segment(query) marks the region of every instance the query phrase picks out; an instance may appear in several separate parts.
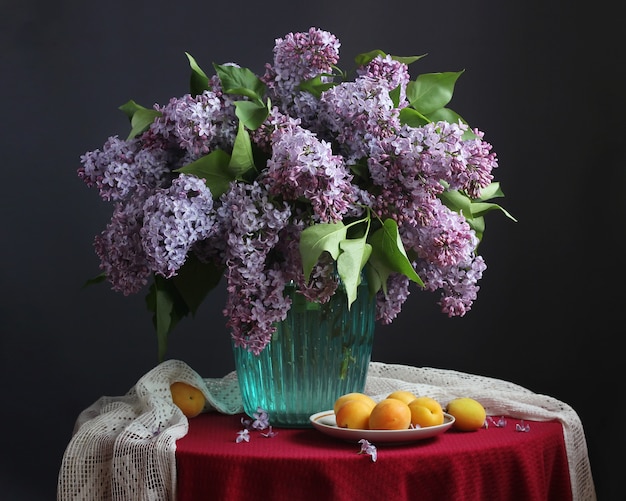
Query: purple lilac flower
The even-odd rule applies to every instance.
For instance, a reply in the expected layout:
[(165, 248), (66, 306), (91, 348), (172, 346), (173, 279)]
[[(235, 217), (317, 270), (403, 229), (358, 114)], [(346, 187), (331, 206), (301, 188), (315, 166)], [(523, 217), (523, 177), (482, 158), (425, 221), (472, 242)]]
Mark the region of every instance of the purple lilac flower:
[(327, 303), (335, 293), (339, 283), (335, 272), (336, 268), (334, 261), (327, 255), (322, 255), (312, 270), (308, 282), (298, 282), (298, 292), (310, 301), (320, 303)]
[(265, 438), (273, 438), (278, 435), (278, 432), (273, 430), (273, 428), (270, 424), (270, 426), (268, 426), (268, 431), (265, 433), (261, 433), (261, 436)]
[(491, 173), (493, 168), (497, 167), (497, 160), (495, 154), (491, 153), (491, 145), (481, 140), (484, 134), (476, 129), (474, 132), (477, 138), (463, 141), (462, 136), (468, 128), (466, 124), (460, 123), (436, 122), (417, 128), (407, 128), (408, 135), (420, 151), (422, 162), (428, 169), (432, 176), (448, 182), (451, 190), (466, 190), (469, 196), (475, 198), (479, 196), (480, 190), (488, 185), (493, 178)]
[(279, 232), (287, 225), (291, 211), (285, 203), (282, 207), (272, 204), (265, 188), (256, 181), (251, 184), (233, 183), (230, 190), (221, 197), (222, 206), (217, 209), (218, 220), (222, 234), (227, 235), (225, 254), (227, 289), (227, 304), (223, 314), (228, 318), (227, 326), (231, 328), (233, 338), (236, 346), (241, 346), (256, 354), (260, 353), (270, 340), (275, 329), (274, 322), (283, 321), (290, 306), (290, 301), (283, 296), (285, 277), (277, 267), (268, 262), (268, 254), (277, 245)]
[(368, 191), (354, 184), (353, 183), (352, 188), (354, 201), (348, 209), (346, 216), (358, 219), (362, 218), (366, 213), (366, 207), (373, 208), (374, 206), (375, 197)]
[(265, 271), (257, 270), (254, 274), (249, 270), (233, 267), (226, 270), (225, 275), (227, 282), (227, 303), (223, 313), (228, 319), (227, 325), (231, 330), (231, 334), (236, 346), (240, 346), (257, 355), (262, 351), (269, 342), (276, 329), (274, 323), (284, 320), (291, 305), (290, 300), (283, 297), (284, 279), (279, 271), (272, 269)]
[[(274, 252), (280, 257), (280, 268), (284, 275), (286, 283), (290, 282), (303, 283), (303, 268), (299, 246), (301, 232), (308, 224), (303, 218), (302, 210), (297, 207), (293, 207), (289, 223), (280, 231), (278, 240), (274, 248)], [(307, 220), (310, 221), (310, 216), (306, 215)]]
[(270, 424), (268, 412), (258, 406), (257, 412), (253, 413), (254, 420), (251, 425), (252, 428), (258, 430), (264, 430), (268, 428)]
[(249, 442), (250, 440), (250, 434), (248, 429), (244, 429), (237, 432), (237, 436), (235, 440), (236, 443)]
[(398, 108), (403, 108), (408, 104), (406, 101), (406, 88), (410, 80), (408, 65), (399, 61), (393, 59), (389, 54), (384, 57), (378, 56), (371, 61), (365, 66), (357, 69), (357, 75), (372, 78), (377, 80), (378, 84), (390, 91), (400, 87), (400, 96)]
[(422, 263), (417, 273), (424, 279), (420, 272), (428, 273), (428, 289), (433, 290), (441, 288), (444, 292), (440, 304), (443, 310), (450, 315), (464, 315), (474, 300), (478, 289), (475, 284), (482, 274), (481, 261), (473, 261), (476, 273), (467, 273), (468, 263), (472, 262), (478, 239), (463, 216), (449, 209), (435, 196), (444, 189), (439, 180), (446, 180), (457, 189), (468, 186), (468, 182), (460, 181), (468, 170), (467, 163), (462, 161), (465, 142), (461, 140), (463, 126), (441, 122), (417, 129), (403, 128), (398, 136), (385, 138), (373, 143), (368, 164), (372, 181), (380, 187), (381, 194), (375, 198), (374, 209), (397, 220), (404, 246), (416, 252)]
[(495, 427), (502, 428), (506, 427), (507, 423), (507, 421), (504, 416), (500, 416), (497, 420), (493, 417), (492, 416), (488, 416), (486, 420), (486, 427), (488, 427), (488, 423), (491, 422)]
[[(411, 226), (406, 224), (399, 228), (405, 248), (416, 252), (419, 257), (415, 270), (425, 283), (425, 289), (432, 291), (442, 289), (442, 296), (439, 302), (443, 312), (451, 316), (462, 316), (470, 309), (479, 289), (476, 284), (482, 277), (482, 272), (487, 268), (481, 256), (475, 256), (475, 249), (478, 241), (476, 236), (462, 216), (448, 209), (435, 199), (440, 208), (437, 218), (431, 218), (431, 226)], [(403, 275), (391, 275), (388, 281), (388, 293), (385, 297), (379, 290), (378, 297), (377, 319), (389, 324), (399, 312), (408, 295), (409, 280)]]
[(429, 215), (429, 207), (438, 194), (442, 192), (444, 188), (440, 182), (441, 177), (424, 155), (420, 146), (412, 137), (405, 135), (394, 135), (371, 142), (368, 163), (371, 181), (378, 187), (380, 192), (375, 198), (373, 209), (396, 220), (399, 225), (409, 224), (414, 226), (427, 223)]
[(249, 132), (251, 139), (257, 147), (271, 156), (272, 150), (273, 137), (282, 133), (279, 131), (292, 132), (300, 126), (301, 120), (298, 118), (293, 118), (279, 111), (277, 107), (273, 107), (270, 112), (265, 122), (257, 129)]
[[(308, 32), (290, 33), (283, 38), (279, 38), (275, 40), (273, 65), (267, 64), (265, 74), (262, 79), (266, 84), (274, 101), (280, 106), (282, 111), (293, 116), (303, 116), (299, 113), (288, 113), (294, 106), (294, 102), (301, 101), (295, 106), (304, 109), (316, 106), (308, 93), (298, 91), (297, 87), (301, 82), (332, 71), (332, 67), (338, 62), (340, 42), (334, 35), (326, 31), (311, 27)], [(322, 77), (324, 81), (328, 81), (328, 77)], [(304, 114), (312, 115), (312, 111)]]
[(491, 170), (497, 163), (494, 156), (489, 153), (490, 145), (479, 140), (462, 141), (462, 136), (467, 127), (463, 124), (451, 124), (444, 122), (437, 122), (418, 128), (404, 127), (395, 135), (389, 136), (370, 143), (368, 165), (372, 182), (381, 189), (374, 207), (379, 211), (397, 220), (400, 225), (404, 220), (409, 224), (429, 224), (427, 219), (439, 217), (429, 209), (433, 198), (442, 192), (444, 188), (440, 181), (446, 181), (450, 185), (450, 189), (466, 189), (471, 196), (478, 196), (481, 189), (488, 185), (492, 179)]
[(241, 423), (244, 427), (244, 429), (238, 432), (238, 436), (236, 440), (237, 444), (243, 441), (250, 442), (250, 431), (254, 430), (261, 431), (268, 430), (264, 433), (260, 433), (260, 436), (264, 438), (273, 438), (277, 436), (278, 432), (274, 431), (269, 419), (269, 414), (265, 410), (258, 406), (257, 412), (253, 413), (253, 419), (248, 419), (244, 417), (241, 418)]
[[(274, 58), (262, 77), (274, 107), (262, 127), (249, 133), (255, 149), (255, 160), (264, 155), (267, 161), (256, 180), (250, 184), (237, 181), (216, 203), (202, 180), (173, 171), (217, 149), (231, 151), (238, 129), (233, 96), (224, 93), (218, 76), (209, 77), (210, 91), (171, 99), (166, 106), (153, 106), (159, 115), (145, 132), (135, 139), (123, 140), (113, 135), (102, 148), (83, 154), (78, 174), (88, 187), (96, 186), (102, 199), (115, 202), (113, 215), (105, 230), (95, 238), (94, 245), (103, 270), (114, 289), (127, 295), (141, 290), (153, 272), (168, 277), (175, 275), (191, 251), (204, 261), (212, 260), (225, 268), (228, 298), (225, 311), (235, 344), (258, 354), (267, 345), (275, 329), (274, 323), (284, 319), (291, 304), (283, 289), (290, 282), (310, 301), (327, 302), (338, 285), (333, 259), (323, 254), (305, 284), (299, 248), (300, 233), (310, 224), (362, 217), (367, 206), (376, 217), (395, 219), (404, 246), (416, 260), (413, 264), (429, 291), (441, 290), (440, 307), (450, 316), (462, 316), (470, 309), (479, 289), (476, 285), (486, 267), (481, 257), (475, 255), (478, 238), (462, 216), (444, 206), (438, 197), (447, 186), (476, 199), (493, 178), (492, 172), (499, 162), (481, 131), (473, 129), (473, 139), (462, 139), (469, 127), (463, 123), (434, 122), (419, 128), (400, 125), (399, 110), (407, 105), (406, 88), (410, 80), (407, 65), (388, 56), (378, 57), (357, 70), (357, 79), (330, 87), (320, 98), (297, 89), (301, 82), (320, 76), (322, 82), (333, 83), (334, 65), (338, 63), (340, 42), (333, 34), (313, 27), (306, 32), (289, 34), (275, 40)], [(379, 291), (377, 298), (377, 319), (388, 324), (397, 316), (409, 294), (409, 278), (394, 273), (389, 276), (386, 293)], [(368, 167), (369, 175), (353, 179), (350, 168)], [(396, 107), (388, 93), (400, 87), (400, 102)]]
[(173, 276), (186, 260), (189, 250), (194, 243), (209, 237), (215, 218), (211, 193), (203, 180), (193, 176), (182, 174), (166, 189), (159, 189), (147, 199), (143, 207), (144, 214), (143, 223), (140, 232), (144, 250), (151, 268), (155, 272), (167, 278)]
[(297, 117), (303, 126), (308, 129), (314, 130), (318, 120), (318, 113), (319, 101), (317, 97), (308, 92), (303, 91), (296, 94), (293, 99), (293, 103), (288, 106), (283, 106), (283, 109), (292, 116)]
[(443, 313), (447, 313), (449, 317), (456, 316), (462, 317), (470, 310), (474, 300), (476, 299), (479, 288), (476, 284), (481, 278), (486, 266), (481, 256), (475, 256), (471, 261), (457, 265), (443, 268), (424, 261), (420, 262), (415, 269), (424, 282), (426, 290), (434, 291), (441, 289), (442, 293), (438, 303), (441, 307)]
[(199, 95), (195, 96), (187, 94), (180, 98), (172, 98), (166, 106), (154, 106), (162, 115), (153, 122), (150, 128), (150, 134), (154, 137), (162, 137), (174, 143), (178, 147), (185, 152), (183, 163), (188, 163), (210, 152), (216, 148), (228, 149), (232, 147), (237, 130), (237, 121), (234, 113), (235, 109), (230, 98), (226, 101), (214, 92), (208, 90)]
[(404, 275), (394, 273), (389, 276), (387, 283), (387, 295), (381, 290), (377, 293), (376, 300), (376, 320), (380, 320), (384, 324), (391, 324), (400, 312), (403, 304), (407, 299), (409, 295), (409, 279)]
[(252, 420), (245, 417), (241, 417), (240, 421), (243, 427), (248, 430), (252, 429)]
[(372, 463), (377, 461), (377, 448), (366, 439), (360, 439), (359, 442), (361, 446), (359, 454), (366, 454), (371, 456)]
[(295, 201), (304, 198), (311, 202), (316, 222), (335, 222), (342, 219), (352, 201), (352, 187), (350, 183), (352, 177), (343, 164), (341, 157), (333, 154), (330, 144), (320, 140), (308, 130), (296, 126), (288, 129), (278, 128), (273, 136), (272, 155), (267, 164), (267, 170), (262, 181), (267, 184), (270, 194), (288, 201)]
[(466, 191), (471, 198), (478, 198), (482, 189), (489, 185), (493, 179), (492, 170), (498, 167), (498, 163), (496, 155), (492, 150), (492, 145), (482, 140), (484, 133), (475, 128), (473, 132), (478, 138), (464, 141), (461, 156), (465, 159), (466, 167), (458, 178), (458, 183), (462, 189)]
[(347, 164), (353, 163), (359, 159), (367, 156), (370, 149), (370, 142), (393, 135), (400, 126), (399, 117), (399, 111), (394, 106), (387, 89), (378, 85), (377, 80), (366, 77), (361, 77), (352, 82), (342, 82), (321, 94), (318, 113), (318, 122), (315, 128), (320, 137), (327, 140), (333, 139), (338, 142)]
[(116, 136), (112, 136), (106, 141), (101, 150), (97, 149), (81, 156), (81, 166), (78, 170), (78, 175), (89, 187), (96, 186), (102, 199), (106, 201), (115, 201), (126, 200), (135, 194), (139, 186), (144, 186), (150, 188), (161, 186), (170, 179), (170, 156), (167, 151), (156, 149), (145, 149), (143, 143), (139, 139), (123, 140)]
[(472, 255), (478, 243), (475, 233), (462, 215), (449, 209), (436, 198), (431, 205), (432, 214), (426, 225), (410, 228), (404, 225), (400, 231), (404, 239), (406, 246), (416, 251), (419, 257), (442, 267), (453, 266), (467, 261)]
[(100, 267), (112, 285), (112, 289), (125, 295), (129, 295), (137, 292), (147, 284), (151, 271), (141, 242), (140, 231), (143, 220), (143, 207), (144, 197), (139, 195), (126, 201), (117, 203), (110, 221), (105, 230), (95, 237), (94, 244), (95, 251), (100, 259)]

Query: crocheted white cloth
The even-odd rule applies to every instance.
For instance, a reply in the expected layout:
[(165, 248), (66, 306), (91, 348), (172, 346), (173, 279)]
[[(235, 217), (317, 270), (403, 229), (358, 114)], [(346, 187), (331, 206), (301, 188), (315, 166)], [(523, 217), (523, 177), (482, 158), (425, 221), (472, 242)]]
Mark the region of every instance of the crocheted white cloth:
[[(232, 372), (223, 378), (203, 378), (185, 363), (178, 360), (168, 360), (146, 373), (126, 395), (117, 397), (101, 397), (78, 416), (70, 442), (65, 450), (58, 478), (57, 500), (130, 500), (173, 501), (176, 496), (176, 440), (184, 436), (188, 429), (188, 420), (173, 403), (169, 387), (175, 381), (187, 382), (201, 389), (208, 400), (204, 410), (233, 414), (243, 412), (236, 373)], [(568, 405), (549, 396), (534, 393), (513, 383), (491, 378), (448, 370), (371, 362), (364, 392), (379, 400), (395, 390), (405, 390), (435, 398), (445, 407), (451, 399), (461, 396), (471, 397), (481, 402), (490, 416), (503, 416), (540, 421), (558, 419), (563, 426), (574, 501), (595, 501), (596, 497), (583, 427), (577, 413)]]

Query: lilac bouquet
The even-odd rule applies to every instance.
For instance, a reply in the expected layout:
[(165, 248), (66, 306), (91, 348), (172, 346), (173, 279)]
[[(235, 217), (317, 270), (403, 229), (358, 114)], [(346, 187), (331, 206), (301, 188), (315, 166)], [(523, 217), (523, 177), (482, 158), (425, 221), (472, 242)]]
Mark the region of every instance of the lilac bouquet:
[(331, 33), (315, 28), (275, 40), (273, 64), (267, 64), (262, 77), (234, 63), (214, 65), (215, 74), (209, 77), (188, 53), (191, 70), (190, 93), (149, 109), (130, 101), (119, 108), (130, 118), (131, 132), (125, 139), (112, 135), (101, 148), (82, 155), (78, 175), (90, 187), (96, 186), (102, 199), (113, 204), (111, 221), (94, 242), (102, 273), (92, 281), (108, 280), (114, 290), (129, 296), (149, 286), (147, 305), (154, 314), (161, 360), (165, 355), (167, 336), (181, 318), (193, 313), (224, 276), (228, 295), (224, 313), (235, 344), (259, 354), (270, 340), (276, 323), (284, 319), (291, 305), (283, 289), (293, 283), (308, 301), (327, 302), (341, 281), (351, 306), (361, 277), (365, 273), (370, 293), (376, 296), (376, 319), (388, 325), (399, 314), (412, 286), (439, 293), (438, 303), (448, 316), (463, 316), (473, 305), (486, 264), (476, 250), (484, 232), (484, 213), (502, 207), (488, 200), (503, 195), (491, 172), (497, 167), (497, 157), (479, 129), (471, 129), (460, 116), (447, 107), (460, 72), (422, 74), (412, 81), (407, 67), (424, 56), (396, 57), (377, 50), (357, 56), (352, 80), (338, 66), (340, 41)]

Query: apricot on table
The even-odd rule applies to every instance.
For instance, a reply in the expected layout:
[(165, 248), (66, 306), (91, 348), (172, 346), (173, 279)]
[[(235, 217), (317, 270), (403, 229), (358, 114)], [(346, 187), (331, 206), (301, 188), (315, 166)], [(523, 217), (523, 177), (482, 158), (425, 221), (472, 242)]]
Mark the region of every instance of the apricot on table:
[(337, 426), (341, 428), (358, 429), (362, 429), (367, 430), (369, 427), (369, 420), (372, 409), (368, 403), (364, 401), (355, 399), (346, 401), (343, 405), (341, 405), (335, 414)]
[(421, 428), (443, 424), (444, 420), (444, 415), (442, 406), (436, 399), (426, 396), (420, 396), (410, 402), (408, 405), (411, 411), (411, 424), (415, 427), (421, 427)]
[(458, 397), (447, 403), (447, 413), (453, 416), (456, 419), (452, 426), (455, 429), (461, 431), (476, 431), (484, 425), (486, 418), (486, 411), (482, 404), (476, 400), (468, 397)]
[(406, 403), (401, 400), (394, 398), (386, 398), (377, 403), (371, 412), (369, 420), (369, 428), (372, 430), (398, 430), (409, 429), (411, 422), (411, 411)]
[(192, 418), (200, 414), (204, 408), (206, 399), (201, 390), (190, 384), (180, 381), (170, 384), (170, 389), (173, 403), (180, 409), (187, 418)]
[(333, 409), (336, 414), (339, 408), (345, 403), (350, 400), (358, 400), (363, 402), (367, 404), (371, 409), (376, 405), (376, 401), (372, 398), (364, 393), (356, 392), (353, 392), (342, 395), (335, 400)]

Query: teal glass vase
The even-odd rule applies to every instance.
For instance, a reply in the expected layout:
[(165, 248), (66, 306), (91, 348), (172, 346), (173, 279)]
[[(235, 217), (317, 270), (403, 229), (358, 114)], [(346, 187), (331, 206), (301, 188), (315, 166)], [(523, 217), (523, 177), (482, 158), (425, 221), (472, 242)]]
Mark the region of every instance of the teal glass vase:
[(278, 427), (303, 428), (311, 426), (309, 418), (312, 414), (333, 408), (334, 401), (341, 395), (352, 392), (363, 392), (371, 357), (375, 326), (376, 299), (370, 296), (367, 285), (364, 281), (359, 285), (357, 298), (348, 310), (346, 295), (341, 283), (329, 302), (322, 304), (311, 302), (296, 292), (295, 286), (288, 285), (284, 291), (292, 298), (292, 305), (285, 320), (278, 324), (270, 342), (259, 355), (255, 355), (244, 348), (233, 346), (236, 371), (245, 414), (252, 416), (260, 408), (267, 411), (271, 425)]

